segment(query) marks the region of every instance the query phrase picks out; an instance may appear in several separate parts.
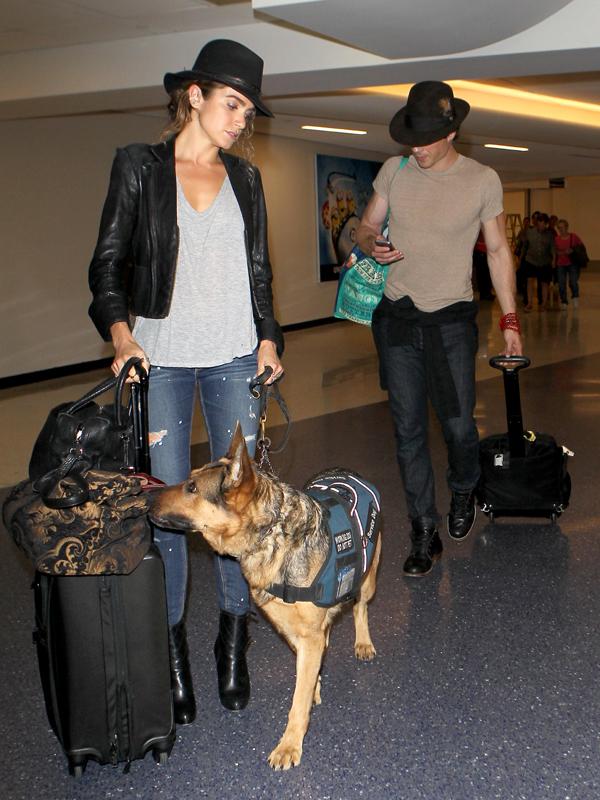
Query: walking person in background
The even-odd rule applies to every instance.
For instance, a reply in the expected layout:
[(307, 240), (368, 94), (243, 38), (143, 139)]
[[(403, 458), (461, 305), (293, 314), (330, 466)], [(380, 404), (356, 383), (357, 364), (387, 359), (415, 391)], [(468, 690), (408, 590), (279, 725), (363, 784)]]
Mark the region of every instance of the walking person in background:
[[(479, 477), (478, 431), (473, 417), (475, 401), (475, 360), (477, 349), (476, 303), (472, 300), (472, 253), (478, 233), (482, 228), (493, 286), (502, 312), (500, 323), (507, 354), (521, 354), (520, 326), (515, 310), (513, 257), (506, 238), (502, 185), (496, 172), (457, 152), (453, 142), (470, 106), (454, 96), (449, 84), (428, 80), (411, 87), (406, 106), (396, 113), (389, 126), (393, 140), (412, 149), (408, 164), (398, 172), (399, 156), (386, 160), (373, 184), (374, 192), (364, 212), (357, 237), (360, 248), (381, 263), (390, 265), (383, 298), (373, 314), (373, 333), (379, 356), (382, 385), (387, 389), (396, 435), (396, 449), (411, 525), (411, 551), (404, 565), (404, 573), (414, 578), (428, 574), (443, 548), (438, 529), (440, 519), (435, 500), (435, 485), (428, 440), (428, 398), (439, 417), (448, 450), (447, 478), (452, 497), (447, 522), (449, 536), (456, 541), (464, 540), (474, 526), (475, 512), (474, 490)], [(391, 246), (377, 243), (388, 212)]]
[(522, 227), (517, 237), (514, 249), (514, 254), (518, 264), (516, 275), (516, 280), (517, 294), (521, 296), (524, 306), (528, 305), (527, 284), (527, 276), (525, 266), (525, 260), (524, 255), (527, 231), (531, 223), (530, 216), (523, 217)]
[(554, 239), (556, 274), (558, 283), (562, 310), (567, 310), (568, 306), (567, 285), (568, 281), (574, 308), (578, 308), (579, 300), (579, 285), (580, 267), (573, 260), (573, 248), (584, 243), (577, 234), (569, 232), (569, 222), (565, 219), (558, 219), (557, 226), (558, 232)]
[(544, 311), (548, 308), (549, 286), (552, 280), (552, 272), (554, 260), (554, 239), (549, 229), (549, 216), (544, 213), (538, 213), (536, 223), (527, 230), (525, 242), (525, 267), (527, 278), (527, 288), (528, 302), (524, 309), (527, 313), (533, 309), (533, 297), (538, 293), (539, 310)]
[[(114, 346), (113, 372), (118, 373), (129, 357), (140, 356), (149, 372), (149, 423), (153, 474), (170, 485), (184, 481), (189, 474), (192, 419), (196, 398), (199, 394), (213, 461), (224, 455), (238, 419), (252, 456), (255, 449), (259, 409), (248, 388), (253, 376), (271, 366), (273, 380), (281, 376), (282, 335), (273, 313), (265, 204), (260, 175), (255, 166), (227, 151), (250, 135), (255, 114), (272, 116), (260, 96), (263, 62), (255, 53), (235, 41), (215, 40), (203, 46), (192, 69), (164, 75), (164, 86), (170, 97), (169, 122), (160, 145), (136, 144), (117, 150), (89, 276), (93, 298), (89, 312), (101, 335)], [(229, 710), (245, 707), (251, 694), (247, 665), (249, 593), (237, 561), (217, 556), (215, 562), (220, 621), (215, 649), (220, 700)], [(176, 723), (188, 724), (196, 714), (184, 619), (188, 579), (187, 540), (181, 533), (155, 528), (155, 540), (165, 565), (173, 694)]]

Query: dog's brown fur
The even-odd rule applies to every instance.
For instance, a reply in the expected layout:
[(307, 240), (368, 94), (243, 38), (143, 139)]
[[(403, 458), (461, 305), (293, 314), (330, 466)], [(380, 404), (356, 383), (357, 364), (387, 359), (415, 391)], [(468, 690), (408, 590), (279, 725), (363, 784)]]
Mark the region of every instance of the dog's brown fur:
[[(327, 556), (329, 548), (328, 534), (322, 522), (321, 508), (312, 498), (258, 469), (250, 460), (242, 433), (238, 424), (226, 457), (191, 472), (190, 478), (182, 484), (156, 491), (151, 516), (158, 525), (200, 532), (215, 551), (237, 557), (256, 603), (296, 653), (296, 684), (286, 729), (276, 748), (270, 753), (269, 762), (274, 769), (287, 769), (300, 763), (304, 736), (307, 730), (312, 703), (320, 704), (320, 668), (329, 637), (331, 623), (341, 607), (323, 608), (308, 602), (287, 603), (266, 591), (271, 584), (285, 582), (298, 586), (310, 586)], [(372, 660), (376, 652), (369, 633), (367, 604), (374, 594), (381, 542), (379, 538), (375, 554), (354, 605), (355, 639), (355, 656), (362, 660)]]

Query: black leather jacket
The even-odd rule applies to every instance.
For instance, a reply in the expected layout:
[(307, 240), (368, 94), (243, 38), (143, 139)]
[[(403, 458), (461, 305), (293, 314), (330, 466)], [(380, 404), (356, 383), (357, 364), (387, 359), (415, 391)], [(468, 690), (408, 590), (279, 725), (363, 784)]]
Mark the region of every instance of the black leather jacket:
[[(110, 326), (117, 321), (129, 321), (131, 315), (149, 318), (164, 318), (168, 315), (173, 290), (179, 243), (177, 212), (174, 143), (174, 137), (157, 145), (135, 144), (117, 150), (111, 173), (108, 192), (101, 219), (99, 237), (89, 269), (89, 283), (93, 296), (89, 313), (100, 334), (106, 341), (110, 341)], [(243, 216), (252, 306), (259, 341), (266, 339), (274, 341), (280, 354), (283, 350), (283, 338), (280, 327), (274, 317), (271, 286), (272, 276), (267, 243), (267, 218), (259, 169), (240, 158), (221, 151), (221, 156)]]

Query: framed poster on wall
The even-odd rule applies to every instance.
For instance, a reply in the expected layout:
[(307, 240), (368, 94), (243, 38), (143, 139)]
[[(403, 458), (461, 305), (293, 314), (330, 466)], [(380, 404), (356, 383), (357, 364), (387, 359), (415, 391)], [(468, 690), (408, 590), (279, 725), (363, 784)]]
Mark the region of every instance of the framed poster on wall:
[(372, 183), (383, 162), (316, 154), (317, 234), (319, 281), (337, 280), (340, 267), (356, 242), (356, 231), (363, 211), (372, 193)]

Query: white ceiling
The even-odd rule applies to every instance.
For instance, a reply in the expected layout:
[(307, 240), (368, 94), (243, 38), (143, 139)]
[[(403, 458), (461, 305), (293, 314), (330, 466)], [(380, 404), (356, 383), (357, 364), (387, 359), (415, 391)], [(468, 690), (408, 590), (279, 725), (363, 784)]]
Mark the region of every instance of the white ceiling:
[(340, 0), (253, 0), (254, 9), (311, 31), (391, 59), (444, 55), (470, 50), (502, 40), (530, 28), (569, 4), (570, 0), (543, 0), (539, 2), (524, 2), (520, 0), (453, 0), (421, 0), (417, 3), (404, 0), (372, 0), (364, 2)]
[[(163, 107), (162, 73), (190, 66), (203, 43), (214, 37), (238, 38), (265, 58), (264, 90), (277, 119), (258, 123), (261, 131), (390, 153), (398, 150), (389, 137), (386, 124), (404, 100), (399, 96), (356, 94), (355, 88), (411, 82), (424, 79), (465, 79), (600, 105), (600, 19), (598, 0), (421, 0), (418, 4), (401, 0), (248, 0), (31, 0), (3, 0), (0, 9), (0, 119), (110, 111), (159, 112)], [(506, 182), (573, 175), (600, 174), (600, 128), (506, 113), (506, 107), (500, 100), (496, 111), (473, 108), (460, 134), (461, 150), (497, 168)], [(366, 137), (301, 132), (302, 123), (340, 124), (367, 129)], [(483, 150), (482, 144), (491, 140), (530, 146), (527, 154)]]

